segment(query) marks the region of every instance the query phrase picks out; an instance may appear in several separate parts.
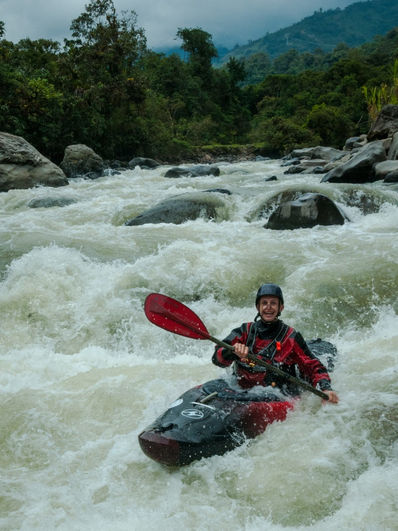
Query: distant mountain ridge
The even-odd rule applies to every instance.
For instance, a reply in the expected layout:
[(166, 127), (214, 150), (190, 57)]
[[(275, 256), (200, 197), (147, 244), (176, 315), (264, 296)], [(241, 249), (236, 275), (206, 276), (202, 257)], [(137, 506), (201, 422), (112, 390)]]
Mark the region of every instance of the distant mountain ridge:
[(339, 43), (344, 43), (351, 47), (355, 47), (371, 40), (377, 35), (382, 35), (398, 25), (398, 0), (368, 0), (354, 3), (343, 9), (339, 8), (325, 11), (320, 10), (292, 25), (241, 46), (237, 46), (232, 50), (220, 57), (220, 62), (225, 63), (232, 57), (239, 59), (244, 59), (254, 54), (265, 53), (274, 58), (292, 49), (302, 52), (312, 52), (317, 49), (330, 53)]

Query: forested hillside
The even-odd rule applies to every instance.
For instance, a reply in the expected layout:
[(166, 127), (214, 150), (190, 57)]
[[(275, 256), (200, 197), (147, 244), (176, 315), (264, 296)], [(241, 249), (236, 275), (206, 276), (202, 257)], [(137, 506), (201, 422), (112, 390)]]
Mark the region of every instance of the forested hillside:
[(351, 47), (358, 46), (373, 39), (377, 35), (383, 35), (393, 28), (398, 25), (398, 2), (394, 0), (369, 0), (353, 3), (344, 9), (324, 10), (315, 11), (314, 14), (292, 25), (250, 42), (243, 46), (237, 46), (222, 58), (226, 62), (232, 56), (239, 60), (258, 53), (264, 53), (273, 59), (293, 49), (300, 53), (317, 51), (330, 52), (339, 44), (343, 43)]
[(372, 91), (372, 87), (393, 86), (396, 81), (393, 66), (398, 54), (398, 29), (358, 49), (337, 47), (328, 57), (317, 54), (295, 54), (295, 58), (308, 63), (308, 68), (301, 66), (296, 73), (275, 74), (260, 78), (258, 82), (244, 86), (245, 70), (242, 63), (232, 57), (224, 68), (214, 68), (213, 61), (217, 54), (211, 35), (199, 28), (180, 28), (177, 35), (187, 56), (186, 62), (177, 55), (166, 56), (147, 49), (144, 30), (137, 25), (135, 12), (117, 14), (112, 0), (92, 0), (81, 15), (71, 22), (72, 36), (62, 45), (56, 41), (24, 39), (15, 44), (4, 39), (4, 25), (0, 22), (0, 130), (22, 136), (53, 161), (59, 162), (67, 145), (81, 142), (93, 148), (104, 158), (124, 160), (140, 155), (151, 156), (163, 161), (189, 160), (195, 157), (199, 146), (211, 151), (217, 145), (250, 145), (262, 154), (281, 154), (296, 146), (319, 144), (341, 147), (347, 137), (367, 131), (369, 127), (368, 104), (363, 93), (364, 85), (375, 98), (380, 92)]

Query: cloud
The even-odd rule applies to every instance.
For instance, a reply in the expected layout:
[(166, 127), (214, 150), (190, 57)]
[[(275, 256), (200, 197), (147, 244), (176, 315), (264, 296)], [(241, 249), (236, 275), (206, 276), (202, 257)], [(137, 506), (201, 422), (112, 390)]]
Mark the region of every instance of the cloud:
[[(178, 45), (175, 37), (179, 27), (199, 27), (211, 34), (215, 44), (230, 47), (236, 44), (244, 44), (249, 40), (254, 40), (298, 21), (320, 8), (327, 9), (343, 8), (352, 3), (352, 0), (248, 0), (244, 2), (238, 0), (136, 0), (114, 0), (114, 4), (118, 12), (135, 10), (138, 17), (138, 26), (144, 28), (148, 41), (148, 46), (152, 48)], [(69, 28), (72, 20), (84, 12), (89, 0), (69, 0), (65, 2), (57, 0), (0, 0), (0, 20), (5, 22), (6, 38), (15, 42), (26, 37), (33, 39), (49, 38), (62, 42), (64, 38), (69, 36)]]

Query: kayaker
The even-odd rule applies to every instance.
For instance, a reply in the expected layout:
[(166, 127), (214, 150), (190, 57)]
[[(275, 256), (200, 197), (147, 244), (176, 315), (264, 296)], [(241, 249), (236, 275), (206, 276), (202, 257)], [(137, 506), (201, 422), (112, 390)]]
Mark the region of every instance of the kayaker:
[(212, 360), (214, 364), (221, 367), (227, 367), (234, 363), (234, 372), (240, 387), (247, 389), (257, 385), (277, 387), (289, 395), (297, 395), (301, 392), (295, 385), (263, 368), (258, 366), (251, 366), (247, 357), (250, 352), (296, 377), (306, 377), (314, 387), (317, 387), (327, 395), (330, 403), (338, 403), (339, 399), (337, 393), (332, 390), (330, 378), (326, 368), (312, 353), (301, 334), (278, 318), (284, 308), (284, 300), (281, 288), (277, 284), (269, 283), (261, 285), (257, 293), (255, 303), (258, 314), (253, 322), (244, 323), (239, 327), (234, 329), (223, 341), (235, 347), (233, 352), (225, 348), (216, 347)]

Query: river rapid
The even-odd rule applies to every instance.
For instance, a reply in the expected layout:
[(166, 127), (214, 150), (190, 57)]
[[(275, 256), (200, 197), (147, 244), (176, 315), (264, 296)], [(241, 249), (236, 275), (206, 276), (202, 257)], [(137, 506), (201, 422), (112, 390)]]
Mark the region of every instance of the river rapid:
[[(167, 167), (148, 170), (135, 169), (95, 180), (74, 179), (68, 187), (16, 190), (0, 194), (0, 528), (7, 530), (187, 530), (398, 530), (398, 187), (380, 182), (363, 185), (322, 183), (315, 174), (285, 175), (279, 160), (219, 164), (221, 176), (171, 179), (163, 178)], [(331, 381), (340, 397), (339, 405), (322, 405), (319, 398), (307, 393), (285, 422), (271, 424), (265, 433), (222, 456), (203, 459), (183, 468), (165, 468), (143, 455), (136, 436), (189, 387), (225, 375), (222, 369), (210, 364), (214, 344), (174, 335), (151, 324), (144, 315), (143, 302), (149, 292), (160, 292), (179, 299), (200, 316), (213, 336), (223, 338), (234, 327), (255, 317), (254, 296), (263, 281), (281, 284), (285, 297), (284, 321), (298, 329), (308, 339), (321, 337), (334, 343), (339, 351)], [(258, 217), (263, 204), (287, 190), (314, 191), (330, 196), (351, 220), (343, 225), (284, 231), (264, 229), (269, 211)], [(123, 223), (163, 199), (177, 194), (226, 187), (232, 195), (219, 194), (224, 204), (214, 222), (200, 219), (179, 225), (168, 224), (127, 226)], [(75, 201), (64, 207), (30, 208), (29, 201), (41, 198), (67, 198)], [(265, 182), (273, 174), (278, 181)]]

